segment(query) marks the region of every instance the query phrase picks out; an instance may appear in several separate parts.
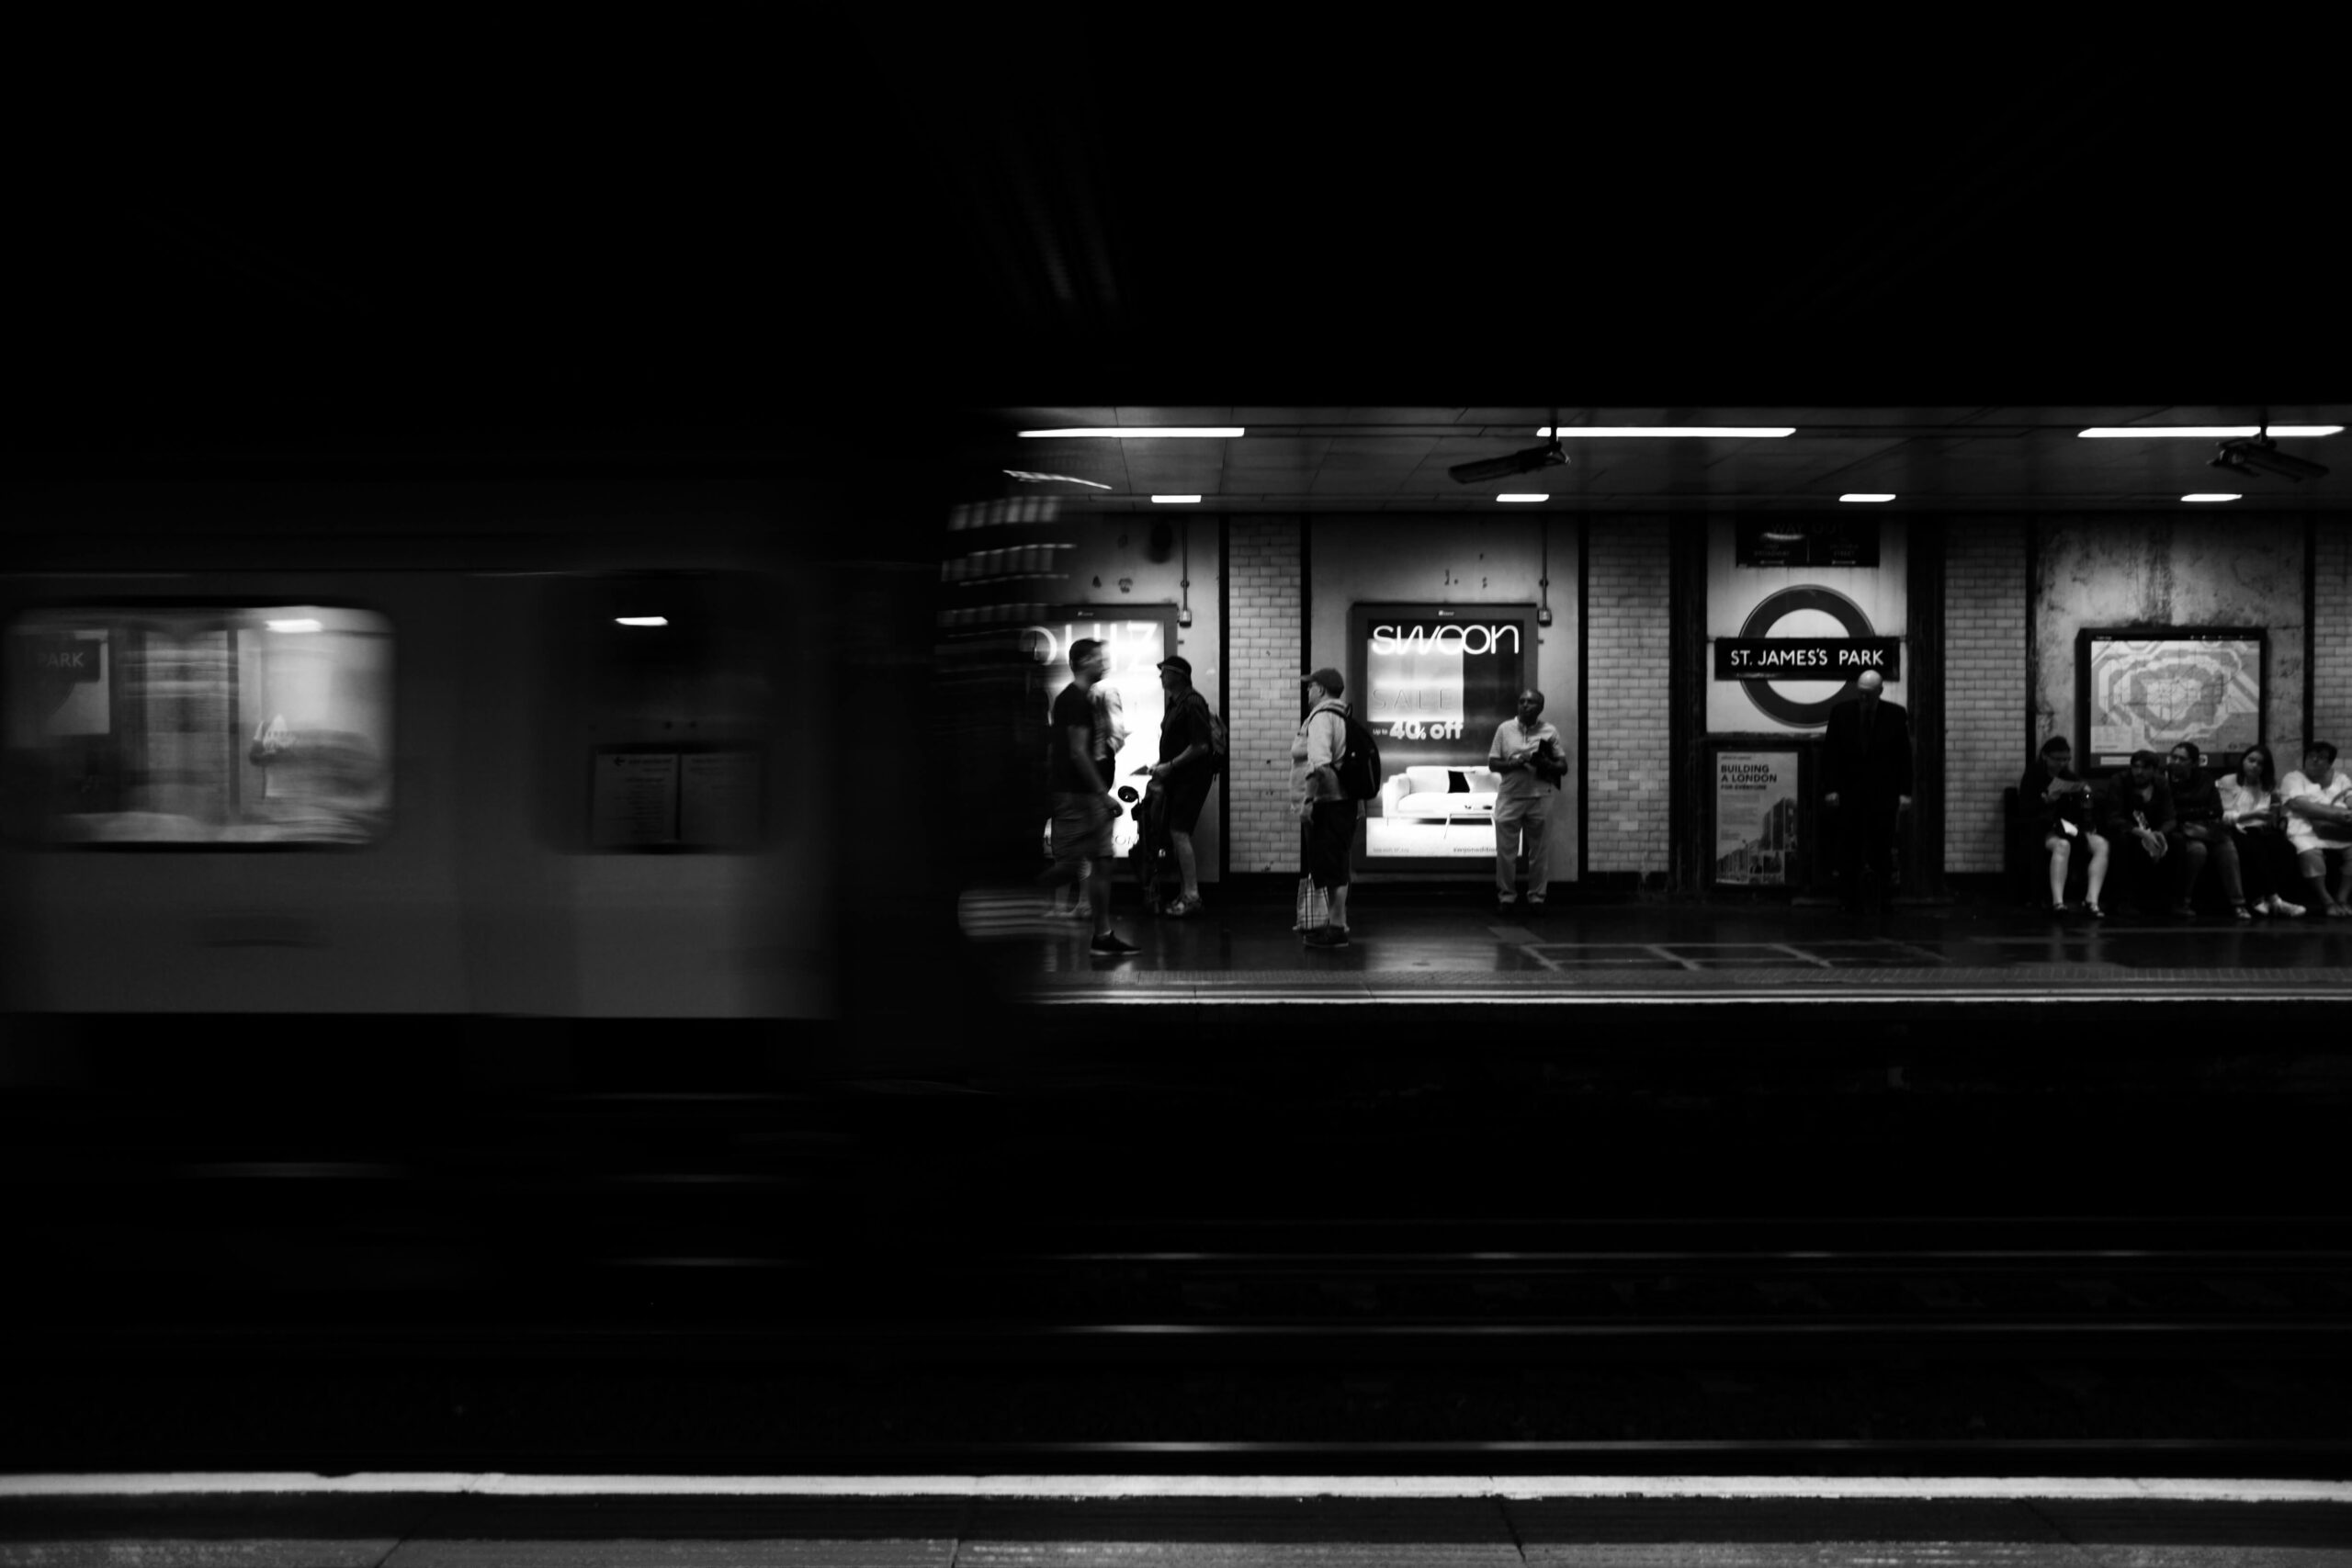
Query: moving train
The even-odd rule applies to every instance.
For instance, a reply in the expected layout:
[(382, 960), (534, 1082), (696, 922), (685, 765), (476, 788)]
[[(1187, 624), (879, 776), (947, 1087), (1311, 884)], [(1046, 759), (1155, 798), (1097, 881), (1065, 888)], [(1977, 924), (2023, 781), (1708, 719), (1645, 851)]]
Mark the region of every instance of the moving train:
[(826, 1018), (835, 1010), (843, 850), (892, 818), (873, 694), (929, 645), (900, 635), (927, 613), (887, 562), (858, 577), (810, 542), (829, 536), (822, 505), (750, 485), (253, 484), (16, 490), (0, 540), (0, 636), (6, 636), (5, 761), (0, 761), (0, 1010), (24, 1014), (469, 1014), (591, 1018)]

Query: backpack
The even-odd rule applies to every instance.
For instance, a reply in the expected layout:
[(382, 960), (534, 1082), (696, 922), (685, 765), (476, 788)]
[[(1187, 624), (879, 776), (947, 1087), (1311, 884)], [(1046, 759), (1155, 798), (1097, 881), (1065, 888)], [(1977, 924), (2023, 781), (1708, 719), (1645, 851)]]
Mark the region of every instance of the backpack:
[(1345, 728), (1345, 748), (1334, 766), (1342, 797), (1362, 802), (1374, 798), (1379, 794), (1382, 773), (1379, 750), (1371, 731), (1351, 711), (1340, 714)]
[(1208, 704), (1205, 697), (1196, 692), (1192, 694), (1198, 697), (1206, 718), (1210, 740), (1208, 761), (1211, 775), (1222, 773), (1227, 768), (1228, 747), (1227, 731), (1224, 721)]

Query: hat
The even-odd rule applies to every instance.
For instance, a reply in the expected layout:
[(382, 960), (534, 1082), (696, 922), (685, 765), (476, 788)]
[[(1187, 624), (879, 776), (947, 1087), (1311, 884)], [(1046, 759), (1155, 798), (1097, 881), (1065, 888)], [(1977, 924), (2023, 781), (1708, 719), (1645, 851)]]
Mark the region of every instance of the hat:
[(1343, 694), (1345, 687), (1344, 678), (1336, 671), (1326, 666), (1302, 677), (1302, 684), (1313, 683), (1321, 685), (1330, 696), (1337, 697)]
[(1189, 681), (1193, 672), (1190, 661), (1180, 656), (1171, 656), (1159, 662), (1158, 668), (1163, 670), (1173, 670)]

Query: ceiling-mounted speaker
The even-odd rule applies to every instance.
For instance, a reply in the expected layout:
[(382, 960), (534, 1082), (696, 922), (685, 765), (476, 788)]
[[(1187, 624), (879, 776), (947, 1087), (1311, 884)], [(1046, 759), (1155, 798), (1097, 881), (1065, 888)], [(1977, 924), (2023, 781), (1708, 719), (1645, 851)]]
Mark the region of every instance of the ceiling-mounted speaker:
[(1458, 483), (1468, 484), (1510, 478), (1567, 462), (1563, 443), (1556, 437), (1546, 446), (1524, 449), (1506, 457), (1456, 465), (1448, 469), (1450, 477)]

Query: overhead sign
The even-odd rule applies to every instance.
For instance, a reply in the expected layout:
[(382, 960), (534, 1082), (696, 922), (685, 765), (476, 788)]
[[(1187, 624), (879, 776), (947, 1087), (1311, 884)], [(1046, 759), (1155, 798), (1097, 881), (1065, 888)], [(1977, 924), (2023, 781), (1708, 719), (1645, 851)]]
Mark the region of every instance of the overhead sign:
[(1900, 679), (1899, 637), (1741, 637), (1715, 638), (1714, 679), (1721, 681), (1804, 678), (1847, 681), (1874, 670), (1889, 682)]
[(1878, 524), (1874, 521), (1840, 517), (1826, 519), (1736, 519), (1735, 564), (1751, 568), (1798, 568), (1810, 567), (1871, 568), (1880, 565)]

